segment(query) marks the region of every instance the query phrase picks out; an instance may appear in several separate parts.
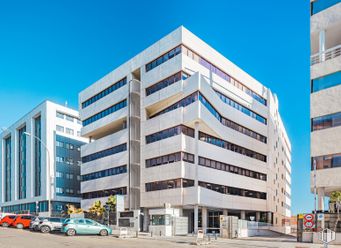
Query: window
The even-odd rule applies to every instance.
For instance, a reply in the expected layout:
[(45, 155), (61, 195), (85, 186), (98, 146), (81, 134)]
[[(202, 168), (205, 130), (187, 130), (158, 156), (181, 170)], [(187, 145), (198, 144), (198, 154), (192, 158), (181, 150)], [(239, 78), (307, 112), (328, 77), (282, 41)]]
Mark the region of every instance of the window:
[(168, 129), (163, 130), (159, 132), (152, 134), (146, 136), (146, 142), (147, 144), (151, 143), (164, 139), (175, 136), (181, 134), (183, 134), (194, 138), (194, 129), (188, 127), (183, 125), (179, 125)]
[(170, 215), (152, 215), (151, 218), (151, 225), (155, 226), (162, 225), (170, 225)]
[(57, 187), (56, 188), (56, 193), (58, 194), (62, 194), (63, 192), (63, 188)]
[(74, 177), (74, 175), (69, 173), (66, 173), (66, 179), (72, 180)]
[(65, 115), (63, 113), (57, 112), (56, 113), (56, 117), (63, 119), (64, 119)]
[(192, 163), (194, 163), (194, 156), (195, 155), (184, 152), (176, 152), (178, 153), (174, 153), (165, 155), (158, 157), (147, 159), (146, 158), (145, 165), (146, 163), (146, 168), (148, 168), (161, 165), (172, 163), (180, 161), (184, 161)]
[(59, 178), (63, 178), (63, 173), (62, 172), (58, 172), (57, 170), (56, 175), (56, 177)]
[(312, 131), (315, 131), (333, 127), (341, 126), (341, 112), (336, 113), (319, 117), (313, 118), (312, 119)]
[(146, 88), (146, 96), (148, 96), (173, 84), (181, 80), (184, 80), (188, 78), (190, 76), (186, 73), (181, 71), (171, 76), (166, 78), (155, 84)]
[(122, 87), (127, 84), (127, 78), (125, 77), (102, 91), (90, 98), (82, 103), (82, 107), (83, 109), (97, 101), (109, 94)]
[(70, 116), (71, 115), (66, 115), (66, 120), (73, 122), (74, 122), (74, 117)]
[(243, 91), (250, 96), (260, 103), (264, 105), (267, 105), (267, 100), (243, 84), (226, 73), (208, 61), (197, 54), (193, 51), (182, 45), (181, 50), (182, 48), (182, 53), (186, 55), (190, 58), (197, 62), (208, 69), (213, 73), (217, 75), (228, 82), (229, 83), (233, 85), (237, 88)]
[(97, 152), (86, 156), (82, 157), (82, 162), (84, 163), (88, 162), (108, 156), (127, 150), (127, 144), (125, 143), (120, 145), (119, 145), (108, 149)]
[(217, 161), (202, 157), (199, 157), (199, 165), (211, 168), (237, 174), (265, 181), (267, 180), (267, 178), (266, 174), (261, 173), (242, 168), (240, 167), (234, 166)]
[(199, 132), (199, 138), (200, 140), (211, 144), (240, 154), (265, 162), (266, 162), (266, 156), (257, 152), (248, 149), (240, 146), (221, 139), (209, 135), (202, 132)]
[(122, 187), (120, 188), (108, 189), (97, 191), (90, 192), (84, 193), (82, 193), (82, 199), (91, 199), (96, 198), (107, 197), (113, 195), (126, 195), (127, 193), (127, 189), (126, 187)]
[(311, 81), (312, 87), (311, 91), (312, 93), (325, 89), (336, 86), (341, 84), (341, 71), (340, 71), (318, 78), (314, 79)]
[(337, 154), (324, 155), (322, 156), (312, 157), (311, 162), (311, 170), (314, 170), (314, 159), (316, 162), (316, 166), (317, 170), (323, 169), (336, 168), (341, 167), (341, 153), (335, 153)]
[(154, 60), (145, 65), (146, 72), (147, 72), (151, 70), (165, 62), (172, 58), (181, 53), (181, 46), (179, 46), (175, 48), (166, 53)]
[(88, 118), (83, 121), (83, 126), (86, 126), (94, 122), (119, 110), (127, 106), (127, 101), (126, 99), (122, 101), (94, 115)]
[(81, 132), (79, 131), (77, 131), (77, 136), (80, 137), (81, 136)]
[(222, 101), (228, 105), (249, 116), (266, 125), (267, 123), (267, 119), (251, 110), (247, 108), (233, 100), (228, 97), (217, 91), (216, 92)]
[(179, 178), (177, 179), (173, 179), (162, 181), (153, 182), (147, 183), (145, 185), (146, 192), (153, 191), (155, 191), (169, 189), (190, 187), (194, 186), (194, 180), (192, 180)]
[(122, 174), (127, 172), (127, 166), (125, 165), (121, 166), (115, 167), (112, 168), (100, 171), (98, 171), (91, 173), (83, 175), (82, 176), (82, 181), (86, 181), (93, 180), (105, 177)]
[(72, 135), (74, 135), (74, 130), (70, 128), (66, 128), (66, 133)]
[(60, 132), (64, 132), (64, 127), (59, 125), (56, 126), (56, 131)]

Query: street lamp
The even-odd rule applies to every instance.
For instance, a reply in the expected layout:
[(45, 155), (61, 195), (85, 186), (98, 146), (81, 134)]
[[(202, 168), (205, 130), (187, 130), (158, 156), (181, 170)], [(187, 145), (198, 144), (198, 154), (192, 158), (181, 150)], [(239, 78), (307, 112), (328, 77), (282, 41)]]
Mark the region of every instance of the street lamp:
[(50, 151), (45, 143), (38, 137), (28, 132), (24, 132), (23, 134), (27, 136), (32, 137), (37, 140), (43, 145), (47, 152), (48, 161), (47, 172), (49, 178), (49, 182), (48, 199), (48, 211), (50, 217), (51, 215), (51, 205), (52, 207), (51, 200), (52, 196), (51, 195), (52, 178), (50, 173), (51, 171), (50, 155)]

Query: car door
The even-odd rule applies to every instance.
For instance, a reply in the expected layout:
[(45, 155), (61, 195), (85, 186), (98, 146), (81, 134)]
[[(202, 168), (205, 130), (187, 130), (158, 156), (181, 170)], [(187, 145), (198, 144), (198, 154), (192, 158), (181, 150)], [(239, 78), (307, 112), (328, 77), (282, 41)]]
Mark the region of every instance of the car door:
[(84, 219), (79, 219), (75, 221), (76, 226), (75, 230), (76, 229), (77, 234), (87, 234), (88, 230), (87, 232), (86, 224)]
[(86, 224), (87, 232), (89, 234), (97, 234), (99, 233), (99, 229), (98, 231), (99, 228), (98, 225), (95, 224), (97, 223), (91, 220), (87, 219), (85, 220)]

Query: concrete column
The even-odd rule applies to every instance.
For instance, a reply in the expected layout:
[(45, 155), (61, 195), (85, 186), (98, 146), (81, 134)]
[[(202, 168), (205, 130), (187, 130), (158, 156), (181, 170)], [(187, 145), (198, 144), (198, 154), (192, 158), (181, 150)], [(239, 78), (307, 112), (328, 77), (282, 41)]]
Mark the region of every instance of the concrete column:
[(318, 210), (324, 211), (324, 202), (325, 192), (324, 188), (319, 188), (317, 189), (318, 199)]
[(202, 221), (202, 228), (204, 233), (206, 233), (207, 227), (207, 209), (206, 207), (202, 207), (201, 211)]
[(223, 214), (224, 216), (228, 216), (228, 210), (227, 209), (223, 209)]
[(259, 222), (260, 220), (260, 212), (256, 212), (256, 221)]
[(241, 211), (240, 215), (242, 220), (245, 220), (246, 218), (246, 214), (244, 210), (241, 210)]
[(149, 219), (148, 211), (145, 207), (143, 210), (144, 217), (143, 222), (143, 231), (146, 232), (148, 231)]
[(267, 217), (268, 223), (272, 223), (272, 213), (270, 212), (267, 213), (268, 216)]
[(194, 233), (198, 233), (198, 205), (195, 205), (194, 208)]

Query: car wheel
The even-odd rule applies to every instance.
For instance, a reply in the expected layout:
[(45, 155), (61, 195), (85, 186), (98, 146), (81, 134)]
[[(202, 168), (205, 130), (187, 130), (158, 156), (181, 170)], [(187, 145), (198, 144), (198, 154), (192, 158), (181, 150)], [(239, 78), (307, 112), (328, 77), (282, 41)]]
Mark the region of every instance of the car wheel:
[(34, 226), (33, 230), (37, 232), (38, 230), (39, 232), (38, 226)]
[(102, 236), (108, 236), (108, 231), (104, 229), (100, 231), (99, 235)]
[(5, 222), (3, 223), (2, 224), (3, 227), (8, 227), (10, 225), (6, 222)]
[(40, 231), (43, 233), (49, 233), (51, 230), (52, 229), (48, 226), (41, 226)]
[(76, 230), (71, 228), (67, 230), (66, 235), (69, 236), (75, 236), (76, 234)]
[(19, 229), (23, 229), (23, 224), (20, 223), (16, 225), (16, 228)]

